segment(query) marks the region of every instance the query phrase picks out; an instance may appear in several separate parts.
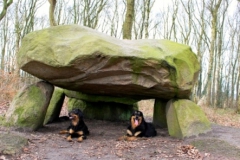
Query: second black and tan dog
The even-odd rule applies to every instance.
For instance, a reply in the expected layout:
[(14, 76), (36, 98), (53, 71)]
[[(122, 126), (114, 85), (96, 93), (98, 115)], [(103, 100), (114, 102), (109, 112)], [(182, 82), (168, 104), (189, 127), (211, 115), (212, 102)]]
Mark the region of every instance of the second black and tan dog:
[(157, 135), (157, 133), (154, 126), (152, 124), (145, 121), (143, 114), (141, 111), (133, 111), (133, 112), (130, 119), (130, 124), (127, 129), (127, 133), (124, 137), (119, 139), (119, 140), (123, 140), (122, 139), (130, 141), (138, 139), (136, 138), (139, 137), (153, 137)]
[(73, 110), (69, 112), (69, 118), (71, 121), (70, 126), (66, 129), (68, 130), (63, 130), (58, 133), (63, 134), (67, 134), (67, 141), (72, 141), (73, 136), (78, 138), (77, 141), (82, 143), (83, 139), (86, 139), (86, 136), (89, 135), (89, 131), (87, 126), (84, 122), (83, 118), (83, 114), (81, 110), (79, 109), (73, 109)]

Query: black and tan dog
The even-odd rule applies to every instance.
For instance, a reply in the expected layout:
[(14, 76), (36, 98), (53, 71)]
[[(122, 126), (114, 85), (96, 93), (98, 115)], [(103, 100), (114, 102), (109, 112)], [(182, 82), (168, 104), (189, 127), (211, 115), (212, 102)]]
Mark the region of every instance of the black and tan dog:
[(143, 114), (141, 111), (134, 111), (131, 116), (130, 120), (130, 124), (127, 129), (127, 135), (123, 137), (122, 137), (118, 140), (125, 140), (129, 141), (136, 140), (138, 136), (139, 137), (152, 137), (157, 135), (157, 133), (154, 126), (152, 124), (145, 121)]
[(74, 109), (70, 112), (69, 113), (69, 118), (71, 121), (70, 126), (66, 129), (68, 130), (63, 130), (58, 133), (63, 134), (68, 134), (67, 136), (67, 140), (71, 142), (73, 137), (77, 137), (79, 142), (83, 141), (83, 139), (86, 139), (86, 135), (89, 135), (89, 131), (87, 126), (84, 122), (83, 118), (83, 114), (81, 110), (79, 109)]

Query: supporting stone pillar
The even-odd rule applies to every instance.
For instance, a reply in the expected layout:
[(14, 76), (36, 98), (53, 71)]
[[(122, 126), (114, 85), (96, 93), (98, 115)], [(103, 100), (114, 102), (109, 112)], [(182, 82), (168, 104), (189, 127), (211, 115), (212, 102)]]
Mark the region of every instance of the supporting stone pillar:
[(138, 108), (137, 107), (136, 104), (131, 104), (133, 105), (128, 104), (124, 104), (113, 102), (89, 102), (73, 98), (69, 98), (68, 105), (68, 110), (77, 109), (83, 110), (82, 111), (83, 113), (85, 118), (102, 120), (121, 121), (128, 121), (131, 116), (133, 110)]
[(165, 110), (166, 112), (166, 107), (167, 101), (165, 100), (159, 99), (155, 99), (154, 107), (153, 120), (153, 124), (158, 127), (162, 128), (166, 128), (167, 126), (166, 114)]
[(48, 123), (50, 123), (59, 119), (59, 116), (64, 102), (65, 94), (63, 93), (63, 89), (56, 87), (55, 87), (52, 98), (51, 99), (49, 106), (47, 110), (46, 117), (45, 115), (44, 125)]
[(54, 86), (52, 84), (42, 81), (39, 82), (31, 85), (25, 88), (24, 88), (20, 91), (18, 93), (14, 98), (6, 114), (5, 119), (7, 124), (6, 125), (15, 127), (21, 129), (32, 131), (34, 131), (38, 129), (43, 126), (44, 119), (54, 90)]
[(211, 131), (211, 125), (205, 114), (199, 106), (198, 106), (193, 102), (189, 100), (185, 99), (171, 99), (167, 104), (166, 112), (168, 129), (169, 135), (178, 138), (183, 138), (193, 136), (197, 136), (197, 135)]

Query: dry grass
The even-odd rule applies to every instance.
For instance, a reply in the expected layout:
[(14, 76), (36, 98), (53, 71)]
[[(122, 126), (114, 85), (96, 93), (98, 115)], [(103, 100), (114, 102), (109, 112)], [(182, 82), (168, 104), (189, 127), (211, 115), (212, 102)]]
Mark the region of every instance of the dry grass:
[(3, 107), (8, 107), (10, 102), (14, 99), (13, 98), (19, 90), (29, 84), (30, 84), (34, 83), (38, 81), (38, 79), (33, 77), (34, 76), (29, 76), (25, 78), (18, 77), (20, 76), (15, 74), (14, 74), (10, 72), (6, 72), (2, 70), (0, 70), (0, 106), (0, 110), (2, 106)]
[(216, 108), (208, 107), (204, 99), (201, 99), (198, 104), (203, 110), (210, 121), (217, 124), (225, 126), (229, 126), (236, 127), (240, 128), (240, 114), (237, 113), (236, 110), (235, 110), (231, 108), (223, 108), (225, 109), (220, 108)]
[(10, 103), (17, 92), (19, 88), (18, 89), (20, 82), (20, 78), (17, 76), (13, 74), (0, 70), (0, 94), (0, 115), (4, 115), (9, 107)]
[(5, 72), (1, 70), (0, 71), (0, 80), (1, 78), (0, 87), (0, 102), (3, 101), (11, 101), (17, 92), (20, 86), (20, 80), (19, 76), (16, 75), (11, 73)]
[(236, 111), (232, 109), (220, 109), (218, 108), (216, 109), (204, 106), (202, 108), (210, 121), (214, 123), (219, 124), (225, 126), (229, 126), (236, 127), (240, 128), (240, 114), (236, 113)]
[(226, 109), (220, 108), (215, 108), (206, 106), (205, 103), (200, 102), (198, 105), (201, 106), (201, 107), (210, 121), (217, 124), (225, 126), (235, 127), (240, 128), (240, 114), (237, 113), (236, 110), (235, 110), (231, 108), (224, 108)]

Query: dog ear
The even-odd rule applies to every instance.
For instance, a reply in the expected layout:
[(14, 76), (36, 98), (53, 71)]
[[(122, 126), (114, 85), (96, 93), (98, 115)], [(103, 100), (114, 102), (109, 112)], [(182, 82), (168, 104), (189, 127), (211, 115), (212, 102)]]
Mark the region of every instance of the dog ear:
[(142, 116), (142, 121), (146, 122), (145, 121), (144, 116), (142, 112), (140, 111), (139, 111), (141, 118)]
[(143, 117), (143, 113), (140, 111), (138, 112), (141, 114), (139, 115)]
[(136, 112), (136, 110), (133, 110), (131, 115), (129, 119), (131, 123), (132, 116), (134, 116)]

